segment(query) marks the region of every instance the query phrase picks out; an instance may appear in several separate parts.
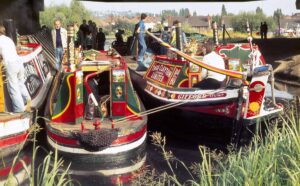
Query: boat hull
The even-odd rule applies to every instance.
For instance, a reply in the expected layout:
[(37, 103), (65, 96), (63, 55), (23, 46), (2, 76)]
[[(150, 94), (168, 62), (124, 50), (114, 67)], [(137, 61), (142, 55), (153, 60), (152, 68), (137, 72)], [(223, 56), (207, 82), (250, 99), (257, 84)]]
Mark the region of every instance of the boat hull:
[(127, 135), (123, 135), (119, 134), (118, 138), (111, 143), (107, 148), (96, 151), (92, 151), (86, 150), (80, 142), (78, 138), (71, 134), (69, 135), (61, 132), (52, 128), (51, 129), (51, 125), (47, 124), (47, 140), (49, 145), (52, 150), (57, 150), (59, 154), (68, 160), (79, 163), (82, 162), (91, 163), (95, 163), (97, 166), (97, 168), (110, 169), (117, 167), (126, 167), (131, 165), (140, 157), (145, 157), (145, 151), (147, 131), (147, 125), (145, 120), (142, 120), (138, 127), (133, 131)]
[(30, 113), (26, 113), (16, 114), (14, 116), (9, 114), (2, 114), (1, 112), (0, 119), (0, 130), (2, 131), (0, 134), (0, 149), (1, 147), (0, 157), (5, 157), (14, 155), (24, 146), (29, 135), (29, 129), (32, 123), (32, 118)]

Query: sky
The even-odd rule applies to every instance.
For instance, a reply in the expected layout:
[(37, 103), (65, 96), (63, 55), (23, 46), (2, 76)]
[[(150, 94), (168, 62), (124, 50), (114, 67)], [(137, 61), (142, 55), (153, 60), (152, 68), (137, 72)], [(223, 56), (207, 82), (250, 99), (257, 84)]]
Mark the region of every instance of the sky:
[[(235, 2), (214, 2), (206, 3), (198, 2), (200, 3), (184, 2), (177, 3), (172, 2), (166, 3), (158, 2), (144, 3), (119, 3), (101, 2), (81, 1), (86, 8), (91, 11), (105, 11), (109, 10), (118, 11), (126, 11), (130, 10), (133, 12), (144, 12), (159, 13), (163, 10), (174, 9), (178, 11), (182, 8), (189, 8), (191, 13), (195, 11), (197, 12), (197, 15), (215, 15), (221, 13), (222, 4), (224, 4), (226, 9), (228, 13), (232, 13), (237, 14), (243, 11), (255, 11), (257, 7), (261, 7), (263, 10), (263, 12), (269, 16), (273, 15), (274, 11), (279, 8), (281, 9), (283, 14), (290, 15), (296, 13), (300, 13), (300, 10), (296, 10), (295, 4), (296, 0), (263, 0), (265, 1)], [(44, 0), (45, 6), (54, 5), (59, 5), (64, 4), (69, 5), (72, 0)]]

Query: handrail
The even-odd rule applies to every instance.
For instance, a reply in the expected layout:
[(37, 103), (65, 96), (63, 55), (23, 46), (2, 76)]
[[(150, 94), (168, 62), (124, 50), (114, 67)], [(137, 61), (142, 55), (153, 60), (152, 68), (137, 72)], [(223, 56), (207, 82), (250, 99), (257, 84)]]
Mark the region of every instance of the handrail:
[(159, 42), (161, 45), (166, 47), (173, 52), (181, 56), (187, 60), (208, 70), (225, 75), (236, 78), (245, 80), (247, 76), (247, 74), (246, 73), (229, 70), (217, 68), (213, 66), (207, 64), (189, 55), (188, 55), (173, 47), (167, 43), (158, 38), (150, 32), (146, 31), (146, 35), (147, 34)]

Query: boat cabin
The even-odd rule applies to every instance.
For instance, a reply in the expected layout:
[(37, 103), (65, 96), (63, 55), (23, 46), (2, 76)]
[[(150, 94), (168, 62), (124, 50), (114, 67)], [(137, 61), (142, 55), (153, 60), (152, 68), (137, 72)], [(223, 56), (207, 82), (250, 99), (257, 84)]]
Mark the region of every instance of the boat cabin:
[(51, 115), (51, 119), (53, 122), (64, 123), (80, 123), (84, 120), (93, 120), (94, 118), (105, 119), (109, 118), (114, 119), (131, 116), (141, 111), (139, 100), (134, 95), (132, 84), (131, 84), (125, 60), (117, 54), (109, 53), (112, 51), (104, 52), (90, 50), (83, 53), (83, 57), (77, 65), (79, 66), (71, 72), (65, 65), (66, 71), (61, 76), (61, 84), (57, 91), (57, 92), (51, 94), (56, 97), (50, 100), (54, 100)]
[[(195, 63), (184, 60), (171, 59), (164, 56), (156, 56), (144, 77), (145, 78), (164, 87), (169, 88), (193, 88), (193, 85), (201, 81), (201, 67)], [(234, 44), (220, 45), (216, 47), (216, 51), (219, 55), (223, 57), (225, 64), (225, 69), (238, 72), (250, 71), (251, 61), (252, 61), (250, 44), (246, 43), (242, 44)], [(228, 85), (234, 85), (238, 86), (242, 82), (233, 77), (227, 76), (226, 80), (223, 84), (224, 88)], [(265, 60), (259, 51), (258, 46), (253, 47), (256, 52), (256, 66), (265, 64)], [(201, 61), (203, 58), (203, 56), (195, 56), (193, 57)]]

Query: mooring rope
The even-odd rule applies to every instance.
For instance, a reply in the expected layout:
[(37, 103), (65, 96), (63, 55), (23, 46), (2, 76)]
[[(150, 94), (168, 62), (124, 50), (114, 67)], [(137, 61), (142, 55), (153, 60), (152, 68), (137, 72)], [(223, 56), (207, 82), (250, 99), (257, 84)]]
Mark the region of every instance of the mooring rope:
[[(154, 109), (146, 110), (146, 111), (135, 114), (130, 115), (113, 121), (116, 123), (120, 123), (123, 122), (128, 121), (133, 118), (137, 117), (141, 117), (152, 114), (169, 109), (182, 105), (186, 103), (192, 102), (192, 100), (186, 100), (182, 101), (174, 102), (157, 107), (153, 108)], [(220, 90), (212, 90), (205, 93), (213, 93), (211, 92), (217, 93), (222, 91)]]
[(146, 111), (135, 114), (130, 115), (123, 118), (122, 118), (115, 120), (114, 121), (115, 124), (124, 122), (136, 117), (141, 117), (152, 114), (169, 109), (175, 107), (182, 105), (191, 101), (188, 100), (187, 101), (183, 101), (172, 103), (171, 103), (157, 107), (153, 108), (154, 109), (146, 110)]

